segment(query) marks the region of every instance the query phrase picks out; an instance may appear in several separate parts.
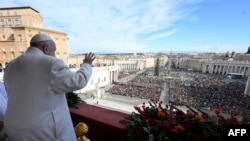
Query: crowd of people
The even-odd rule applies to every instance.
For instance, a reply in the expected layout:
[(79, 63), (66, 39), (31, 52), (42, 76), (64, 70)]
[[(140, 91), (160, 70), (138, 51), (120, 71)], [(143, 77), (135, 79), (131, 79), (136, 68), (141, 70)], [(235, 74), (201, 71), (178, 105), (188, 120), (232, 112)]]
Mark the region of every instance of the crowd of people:
[(176, 80), (171, 81), (170, 88), (171, 92), (170, 93), (170, 100), (176, 104), (180, 105), (184, 105), (186, 104), (192, 106), (196, 108), (207, 108), (209, 109), (214, 108), (218, 108), (222, 109), (224, 113), (227, 113), (237, 115), (241, 115), (245, 114), (250, 115), (250, 97), (245, 95), (244, 96), (245, 85), (241, 80), (237, 80), (233, 81), (224, 75), (216, 74), (204, 74), (197, 72), (180, 72), (186, 75), (188, 79), (184, 81), (180, 80)]
[(136, 97), (144, 99), (159, 99), (160, 95), (164, 88), (164, 85), (163, 80), (153, 76), (154, 77), (146, 77), (143, 75), (139, 75), (134, 78), (133, 79), (126, 82), (119, 82), (115, 84), (112, 88), (107, 91), (109, 93), (127, 96), (134, 97)]
[(169, 100), (173, 103), (177, 105), (188, 105), (197, 108), (209, 108), (207, 109), (216, 108), (221, 108), (224, 113), (239, 115), (245, 114), (250, 115), (250, 97), (245, 95), (244, 96), (245, 85), (243, 80), (238, 80), (234, 81), (230, 79), (225, 75), (217, 74), (206, 74), (199, 72), (195, 72), (182, 69), (176, 69), (171, 71), (171, 75), (176, 77), (169, 77), (159, 76), (155, 76), (147, 75), (148, 73), (143, 73), (139, 75), (133, 79), (125, 83), (117, 83), (110, 89), (107, 92), (120, 95), (150, 99), (159, 100), (160, 96), (163, 91), (165, 86), (164, 83), (170, 83)]

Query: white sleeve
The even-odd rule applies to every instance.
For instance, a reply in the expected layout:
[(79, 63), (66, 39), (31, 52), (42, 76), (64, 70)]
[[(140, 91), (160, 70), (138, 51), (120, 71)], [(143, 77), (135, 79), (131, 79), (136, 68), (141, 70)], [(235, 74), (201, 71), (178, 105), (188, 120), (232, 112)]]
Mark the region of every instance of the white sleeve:
[(63, 61), (59, 60), (52, 65), (51, 74), (51, 81), (52, 89), (57, 93), (64, 93), (73, 91), (81, 89), (86, 86), (92, 74), (92, 69), (90, 65), (88, 64), (83, 64), (77, 72), (73, 72), (67, 67)]

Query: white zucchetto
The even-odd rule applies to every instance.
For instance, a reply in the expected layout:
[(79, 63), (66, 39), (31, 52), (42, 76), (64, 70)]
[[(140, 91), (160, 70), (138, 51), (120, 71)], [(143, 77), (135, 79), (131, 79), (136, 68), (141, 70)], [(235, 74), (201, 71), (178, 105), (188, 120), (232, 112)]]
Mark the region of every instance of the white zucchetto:
[(39, 33), (40, 34), (37, 34), (31, 38), (30, 43), (40, 42), (43, 41), (47, 41), (52, 40), (50, 41), (54, 40), (49, 36), (48, 35)]

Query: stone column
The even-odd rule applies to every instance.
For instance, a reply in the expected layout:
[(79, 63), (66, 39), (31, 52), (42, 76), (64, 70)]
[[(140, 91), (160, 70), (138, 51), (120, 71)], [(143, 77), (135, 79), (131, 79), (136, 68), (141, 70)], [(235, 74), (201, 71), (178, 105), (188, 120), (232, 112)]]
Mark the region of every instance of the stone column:
[(245, 89), (244, 94), (245, 95), (246, 95), (250, 96), (249, 90), (250, 88), (250, 84), (249, 80), (250, 82), (250, 77), (248, 77)]

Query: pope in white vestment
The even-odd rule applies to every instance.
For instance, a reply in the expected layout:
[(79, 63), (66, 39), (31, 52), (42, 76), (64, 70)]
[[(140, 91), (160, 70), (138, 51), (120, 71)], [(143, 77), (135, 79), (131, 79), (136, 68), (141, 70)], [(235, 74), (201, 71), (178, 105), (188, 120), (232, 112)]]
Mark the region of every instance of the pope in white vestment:
[(73, 72), (66, 66), (64, 62), (54, 56), (55, 52), (55, 44), (49, 36), (42, 34), (37, 34), (31, 40), (31, 45), (36, 43), (39, 47), (30, 46), (26, 52), (17, 58), (11, 61), (6, 67), (4, 75), (4, 82), (8, 96), (8, 104), (5, 117), (4, 125), (10, 141), (77, 141), (76, 136), (70, 115), (65, 93), (80, 89), (86, 86), (91, 76), (92, 72), (91, 64), (95, 57), (92, 53), (85, 56), (85, 61), (87, 56), (88, 62), (83, 62), (83, 64), (77, 72)]

